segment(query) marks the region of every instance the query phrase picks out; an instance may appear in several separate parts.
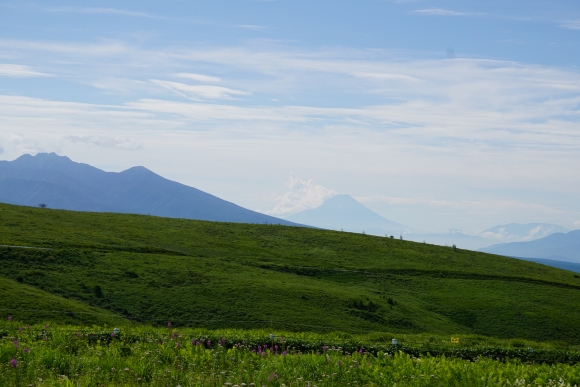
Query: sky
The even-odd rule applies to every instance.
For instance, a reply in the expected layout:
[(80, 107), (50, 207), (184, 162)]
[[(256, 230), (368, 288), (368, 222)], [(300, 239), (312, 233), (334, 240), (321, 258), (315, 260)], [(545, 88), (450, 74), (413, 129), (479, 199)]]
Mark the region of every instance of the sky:
[(120, 171), (140, 164), (163, 176), (203, 190), (247, 208), (282, 217), (317, 206), (334, 194), (349, 194), (388, 219), (432, 233), (453, 229), (473, 234), (498, 224), (539, 222), (554, 223), (571, 229), (580, 227), (580, 4), (577, 0), (529, 1), (378, 0), (334, 1), (270, 0), (158, 1), (0, 1), (0, 159), (12, 160), (25, 153), (54, 152), (108, 171)]

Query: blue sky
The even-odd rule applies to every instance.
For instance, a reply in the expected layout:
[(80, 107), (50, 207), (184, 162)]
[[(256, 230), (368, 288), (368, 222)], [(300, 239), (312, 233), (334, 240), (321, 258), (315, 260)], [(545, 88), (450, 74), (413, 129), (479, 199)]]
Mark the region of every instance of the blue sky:
[(249, 208), (281, 216), (312, 207), (334, 193), (348, 193), (381, 214), (400, 223), (433, 232), (453, 228), (473, 233), (503, 222), (549, 222), (580, 229), (580, 91), (580, 3), (576, 1), (264, 1), (238, 0), (203, 2), (143, 1), (0, 1), (0, 158), (11, 160), (24, 153), (53, 151), (107, 170), (116, 171), (141, 164), (164, 176), (199, 188)]

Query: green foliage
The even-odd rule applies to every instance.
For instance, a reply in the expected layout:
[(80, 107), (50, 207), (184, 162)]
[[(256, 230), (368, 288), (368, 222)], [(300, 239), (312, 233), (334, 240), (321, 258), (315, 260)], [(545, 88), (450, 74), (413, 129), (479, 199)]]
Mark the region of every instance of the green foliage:
[[(115, 313), (115, 319), (162, 325), (170, 320), (177, 326), (217, 328), (273, 328), (293, 331), (427, 333), (450, 335), (476, 334), (504, 338), (580, 343), (580, 284), (572, 273), (534, 263), (457, 249), (382, 237), (295, 227), (208, 222), (125, 214), (89, 213), (0, 205), (0, 244), (42, 247), (51, 250), (0, 248), (0, 279), (11, 287), (14, 296), (8, 300), (0, 296), (0, 307), (16, 318), (33, 322), (42, 321), (48, 313), (55, 313), (54, 322), (70, 322), (72, 312), (76, 324), (93, 324), (90, 320), (78, 321), (79, 311), (90, 306), (98, 313)], [(39, 292), (38, 303), (26, 295), (32, 290)]]
[(51, 326), (34, 326), (20, 330), (17, 324), (3, 323), (0, 328), (8, 332), (8, 337), (0, 340), (0, 386), (96, 386), (100, 385), (147, 386), (301, 386), (463, 386), (550, 386), (567, 387), (580, 384), (580, 365), (552, 361), (559, 358), (576, 364), (580, 357), (577, 350), (565, 352), (541, 347), (531, 355), (526, 351), (490, 346), (458, 347), (454, 349), (441, 347), (446, 356), (430, 356), (437, 347), (431, 343), (430, 349), (404, 343), (396, 347), (376, 341), (382, 337), (370, 335), (356, 336), (342, 333), (314, 334), (263, 331), (179, 329), (140, 327), (122, 327), (117, 335), (111, 335), (113, 329)]

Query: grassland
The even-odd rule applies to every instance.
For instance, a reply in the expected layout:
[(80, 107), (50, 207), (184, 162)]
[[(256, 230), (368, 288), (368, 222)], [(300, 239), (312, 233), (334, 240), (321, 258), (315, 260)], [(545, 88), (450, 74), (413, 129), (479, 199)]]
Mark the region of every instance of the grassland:
[[(0, 342), (0, 386), (140, 386), (327, 386), (552, 386), (565, 387), (580, 384), (580, 365), (558, 363), (548, 364), (536, 361), (544, 356), (539, 348), (525, 361), (509, 360), (500, 361), (484, 357), (463, 359), (459, 348), (458, 356), (446, 357), (424, 355), (420, 357), (409, 355), (405, 338), (401, 337), (403, 346), (377, 345), (377, 335), (312, 334), (284, 332), (255, 331), (125, 327), (115, 334), (112, 329), (65, 326), (34, 326), (25, 328), (14, 322), (0, 324), (0, 332), (8, 336)], [(528, 348), (523, 348), (521, 352), (528, 354)], [(480, 347), (482, 353), (490, 347)]]
[[(170, 319), (175, 326), (215, 328), (265, 328), (298, 331), (390, 332), (394, 334), (477, 335), (580, 344), (580, 281), (573, 273), (533, 263), (463, 250), (372, 236), (303, 228), (206, 222), (133, 215), (73, 212), (0, 205), (0, 244), (43, 247), (51, 250), (0, 248), (0, 275), (14, 296), (0, 305), (7, 314), (32, 323), (47, 320), (47, 313), (53, 313), (52, 321), (80, 324), (102, 323), (100, 312), (115, 314), (135, 323), (164, 324)], [(34, 312), (24, 293), (39, 291), (37, 310), (45, 313)], [(76, 311), (89, 307), (94, 308), (94, 320)], [(44, 296), (58, 297), (59, 301), (44, 301)]]

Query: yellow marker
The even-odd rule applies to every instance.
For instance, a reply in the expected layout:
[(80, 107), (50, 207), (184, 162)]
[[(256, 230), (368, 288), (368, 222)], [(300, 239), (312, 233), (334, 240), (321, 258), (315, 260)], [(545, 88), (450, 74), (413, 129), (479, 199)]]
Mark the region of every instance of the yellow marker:
[(459, 342), (459, 338), (457, 337), (452, 337), (451, 339), (451, 343), (458, 344)]

